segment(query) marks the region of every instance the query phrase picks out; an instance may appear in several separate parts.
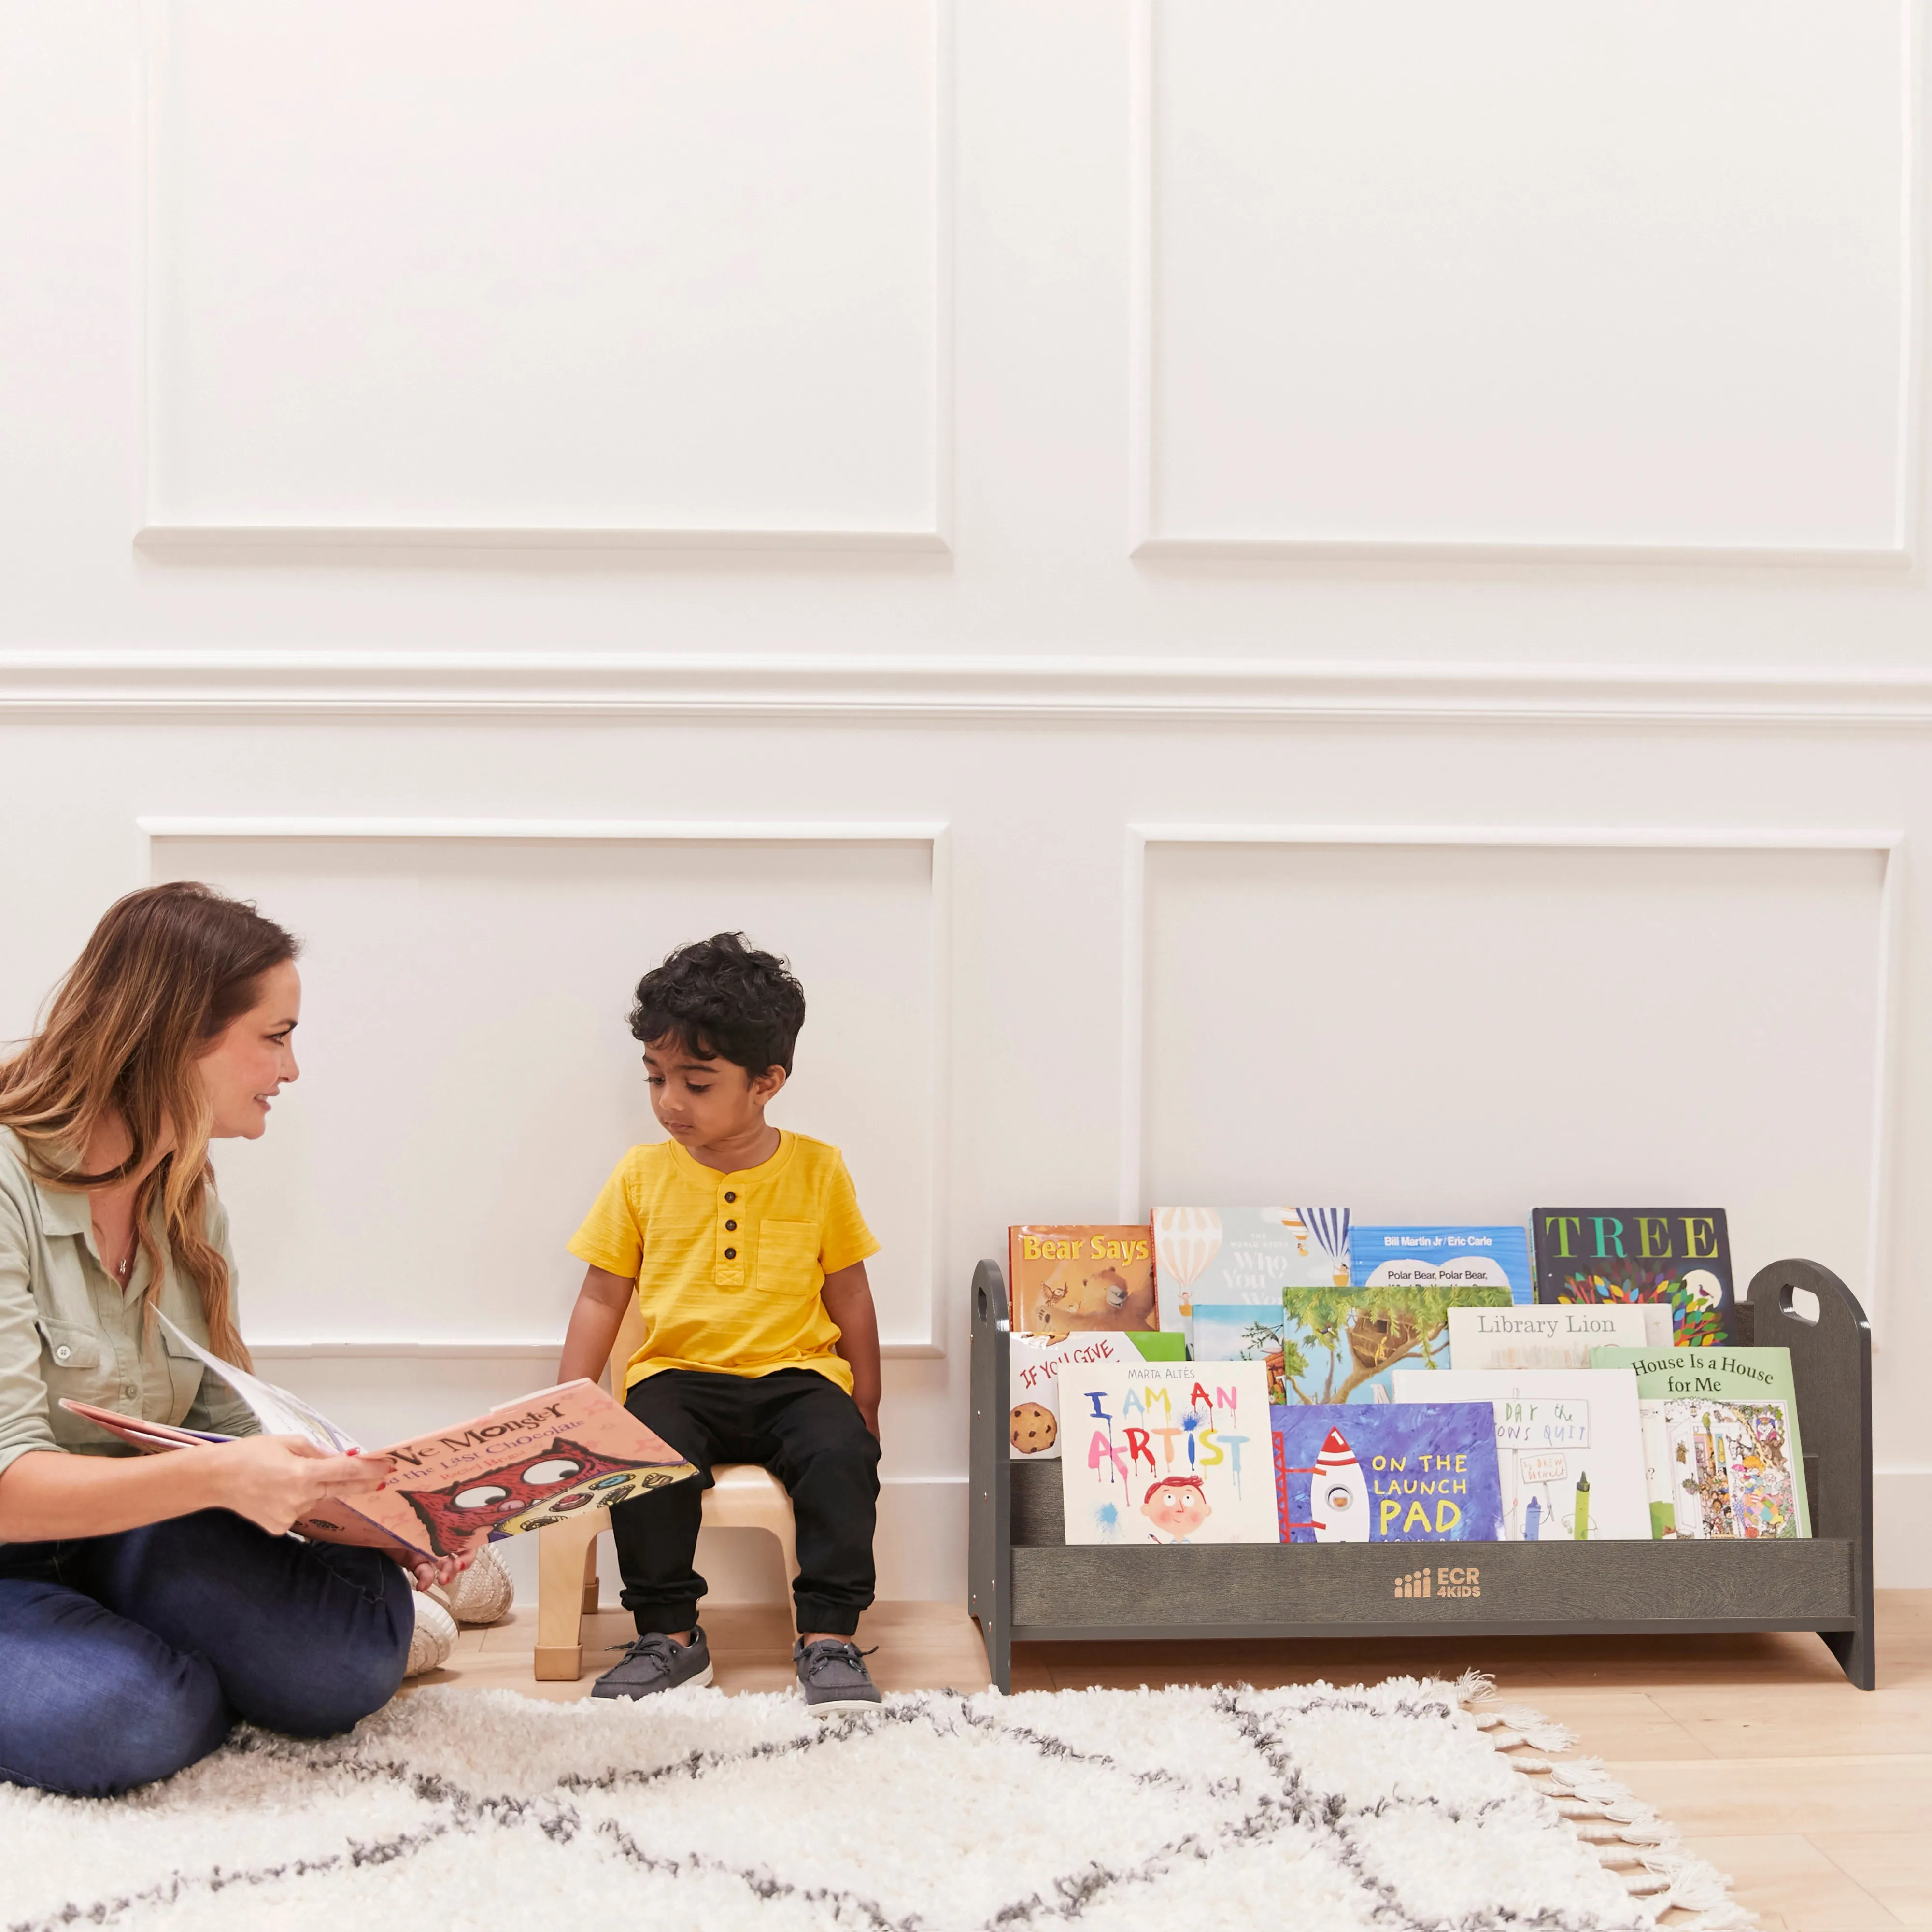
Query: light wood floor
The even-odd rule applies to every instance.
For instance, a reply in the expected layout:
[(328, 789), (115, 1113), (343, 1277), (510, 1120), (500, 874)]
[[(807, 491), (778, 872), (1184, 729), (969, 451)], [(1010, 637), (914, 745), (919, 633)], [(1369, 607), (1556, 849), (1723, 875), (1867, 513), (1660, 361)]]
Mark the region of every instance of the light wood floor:
[[(1678, 1826), (1696, 1850), (1733, 1877), (1735, 1892), (1768, 1932), (1859, 1932), (1904, 1926), (1932, 1928), (1932, 1592), (1879, 1593), (1879, 1690), (1854, 1691), (1817, 1638), (1780, 1635), (1698, 1639), (1472, 1640), (1429, 1642), (1018, 1646), (1015, 1690), (1223, 1682), (1372, 1681), (1392, 1674), (1453, 1676), (1472, 1666), (1491, 1672), (1502, 1693), (1570, 1726), (1587, 1753)], [(962, 1610), (939, 1604), (884, 1604), (869, 1612), (860, 1634), (881, 1688), (984, 1689), (987, 1670), (976, 1630)], [(464, 1633), (448, 1669), (417, 1681), (505, 1687), (537, 1697), (584, 1696), (604, 1661), (587, 1646), (624, 1642), (630, 1619), (614, 1610), (586, 1621), (586, 1675), (579, 1683), (537, 1684), (530, 1676), (535, 1612), (526, 1609), (499, 1627)], [(705, 1616), (718, 1685), (728, 1692), (785, 1690), (793, 1683), (788, 1612), (779, 1608), (718, 1608)]]

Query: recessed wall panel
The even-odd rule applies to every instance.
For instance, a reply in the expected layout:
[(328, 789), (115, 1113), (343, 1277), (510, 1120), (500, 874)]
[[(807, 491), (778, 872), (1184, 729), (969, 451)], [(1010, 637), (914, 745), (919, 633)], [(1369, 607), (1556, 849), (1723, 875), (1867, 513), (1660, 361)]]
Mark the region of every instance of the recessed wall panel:
[(1867, 1294), (1883, 856), (1872, 851), (1606, 850), (1589, 848), (1154, 844), (1147, 850), (1143, 1189), (1146, 1203), (1310, 1199), (1346, 1204), (1366, 1220), (1519, 1222), (1552, 1201), (1681, 1202), (1726, 1207), (1741, 1281), (1766, 1262), (1796, 1254), (1820, 1259)]
[(502, 0), (151, 0), (150, 524), (166, 526), (520, 527), (750, 532), (931, 531), (934, 526), (938, 63), (934, 8), (891, 0), (838, 0), (805, 9), (772, 0), (584, 0), (555, 8)]
[(1150, 0), (1146, 290), (1148, 530), (1155, 538), (1262, 544), (1882, 551), (1902, 548), (1910, 146), (1908, 13), (1902, 1), (1827, 10), (1792, 0), (1636, 0), (1552, 8), (1530, 0), (1404, 1), (1356, 8), (1252, 0)]
[(931, 848), (922, 844), (674, 844), (550, 839), (228, 838), (156, 839), (154, 877), (200, 878), (253, 900), (303, 940), (300, 1078), (278, 1100), (262, 1140), (217, 1145), (217, 1173), (236, 1225), (245, 1331), (256, 1340), (560, 1340), (583, 1269), (564, 1246), (627, 1147), (659, 1139), (627, 1016), (636, 980), (678, 944), (730, 929), (791, 958), (808, 1000), (793, 1080), (770, 1112), (774, 1122), (842, 1146), (882, 1253), (869, 1265), (884, 1339), (926, 1342), (930, 1324), (934, 1068)]

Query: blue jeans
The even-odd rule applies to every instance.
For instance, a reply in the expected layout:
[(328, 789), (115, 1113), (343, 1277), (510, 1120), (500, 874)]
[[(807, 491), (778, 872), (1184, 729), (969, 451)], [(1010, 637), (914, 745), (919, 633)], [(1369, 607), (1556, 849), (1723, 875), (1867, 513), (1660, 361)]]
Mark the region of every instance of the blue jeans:
[(392, 1698), (400, 1682), (415, 1622), (411, 1585), (400, 1567), (375, 1551), (276, 1538), (226, 1510), (208, 1510), (112, 1535), (33, 1544), (0, 1544), (0, 1780), (70, 1795), (105, 1796), (171, 1774), (214, 1751), (238, 1719), (298, 1736), (320, 1737), (344, 1732)]

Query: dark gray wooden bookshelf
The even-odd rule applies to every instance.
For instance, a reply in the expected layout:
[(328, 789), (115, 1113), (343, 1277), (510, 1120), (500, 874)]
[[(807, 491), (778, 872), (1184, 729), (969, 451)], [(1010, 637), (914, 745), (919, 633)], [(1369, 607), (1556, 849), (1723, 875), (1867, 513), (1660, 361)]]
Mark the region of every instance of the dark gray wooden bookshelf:
[[(1178, 1638), (1194, 1640), (1395, 1636), (1450, 1633), (1478, 1636), (1815, 1630), (1858, 1688), (1873, 1689), (1871, 1338), (1862, 1308), (1834, 1274), (1808, 1260), (1781, 1261), (1760, 1271), (1739, 1304), (1739, 1340), (1790, 1348), (1814, 1537), (1799, 1540), (1248, 1545), (1074, 1547), (1065, 1544), (1060, 1465), (1010, 1457), (1009, 1306), (1002, 1267), (982, 1261), (974, 1276), (969, 1610), (981, 1628), (994, 1684), (1008, 1690), (1012, 1642)], [(1398, 1586), (1424, 1563), (1434, 1572), (1462, 1570), (1468, 1595), (1398, 1596)], [(1815, 1318), (1793, 1298), (1797, 1290), (1815, 1297)]]

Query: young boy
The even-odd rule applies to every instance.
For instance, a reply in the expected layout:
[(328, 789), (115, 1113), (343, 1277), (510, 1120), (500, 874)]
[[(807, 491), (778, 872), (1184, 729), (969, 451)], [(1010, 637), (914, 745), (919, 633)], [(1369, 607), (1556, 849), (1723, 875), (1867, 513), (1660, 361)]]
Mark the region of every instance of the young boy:
[(823, 1712), (880, 1701), (853, 1636), (872, 1595), (880, 1379), (876, 1318), (863, 1262), (877, 1251), (838, 1149), (766, 1124), (764, 1109), (787, 1082), (806, 1009), (802, 988), (781, 960), (729, 932), (680, 948), (639, 982), (629, 1024), (640, 1042), (653, 1109), (668, 1141), (632, 1148), (610, 1176), (569, 1247), (589, 1267), (566, 1336), (561, 1378), (598, 1376), (633, 1293), (646, 1322), (646, 1340), (625, 1372), (628, 1408), (697, 1466), (700, 1477), (616, 1505), (611, 1516), (625, 1604), (640, 1634), (592, 1690), (598, 1697), (637, 1697), (712, 1677), (696, 1605), (707, 1587), (692, 1568), (703, 1498), (715, 1462), (756, 1462), (772, 1470), (792, 1497), (796, 1532), (795, 1665), (807, 1704)]

